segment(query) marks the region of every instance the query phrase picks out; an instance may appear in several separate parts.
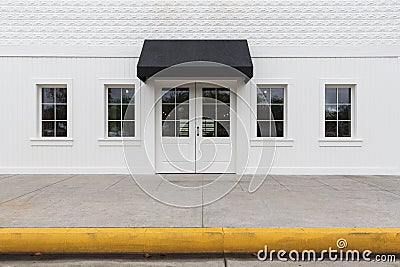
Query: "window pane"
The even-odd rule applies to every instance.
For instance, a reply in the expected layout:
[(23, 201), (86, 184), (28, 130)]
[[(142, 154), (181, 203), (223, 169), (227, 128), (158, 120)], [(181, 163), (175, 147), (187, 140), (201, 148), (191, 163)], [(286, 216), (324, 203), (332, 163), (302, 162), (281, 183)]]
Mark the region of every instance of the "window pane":
[(284, 116), (283, 111), (283, 105), (271, 105), (272, 116), (271, 119), (274, 120), (283, 120)]
[(341, 103), (345, 103), (350, 104), (351, 102), (351, 88), (339, 88), (338, 91), (338, 102)]
[(339, 121), (338, 124), (338, 136), (341, 137), (350, 137), (351, 135), (351, 122), (349, 121)]
[(162, 103), (175, 103), (175, 89), (168, 89), (164, 88), (163, 91), (162, 99)]
[(203, 104), (203, 117), (207, 118), (208, 119), (215, 119), (216, 117), (216, 110), (215, 112), (216, 106), (213, 104)]
[(135, 120), (135, 105), (122, 105), (122, 119), (125, 120)]
[(56, 108), (56, 119), (59, 120), (67, 120), (67, 105), (57, 105)]
[(216, 101), (216, 89), (206, 88), (204, 88), (203, 91), (203, 103), (215, 103)]
[(189, 135), (189, 124), (187, 120), (179, 120), (181, 121), (176, 121), (176, 130), (177, 136), (182, 137), (188, 137)]
[(218, 121), (217, 124), (217, 137), (229, 137), (230, 125), (230, 121)]
[(55, 101), (54, 93), (54, 89), (52, 88), (42, 88), (42, 103), (54, 103)]
[(215, 135), (215, 121), (211, 119), (208, 119), (203, 117), (202, 124), (202, 136), (205, 137), (214, 137)]
[(260, 104), (269, 104), (270, 102), (270, 90), (267, 88), (259, 88), (257, 91), (257, 103)]
[(61, 122), (56, 122), (56, 136), (59, 137), (67, 137), (67, 122), (65, 121)]
[(55, 122), (42, 122), (42, 136), (45, 137), (54, 137), (55, 135)]
[(337, 122), (335, 121), (326, 121), (325, 124), (325, 137), (337, 137)]
[(112, 121), (108, 122), (108, 137), (121, 137), (121, 122), (117, 122)]
[(348, 87), (334, 88), (331, 85), (331, 88), (326, 87), (326, 102), (332, 105), (325, 105), (325, 119), (330, 121), (325, 121), (325, 137), (351, 137), (351, 88)]
[(257, 136), (260, 137), (270, 137), (270, 122), (266, 121), (258, 121), (257, 124)]
[(122, 136), (125, 137), (134, 137), (135, 135), (135, 122), (133, 121), (124, 121), (123, 124), (123, 132)]
[(54, 120), (55, 118), (54, 109), (54, 105), (50, 104), (43, 104), (42, 107), (42, 120)]
[(121, 103), (121, 89), (119, 88), (109, 88), (108, 91), (108, 102), (111, 103)]
[(62, 103), (66, 104), (67, 102), (67, 89), (65, 88), (57, 88), (56, 91), (56, 103)]
[[(122, 102), (125, 103), (129, 103), (134, 104), (134, 89), (132, 88), (122, 88)], [(131, 101), (132, 99), (132, 103)]]
[(218, 89), (217, 92), (217, 100), (221, 102), (229, 104), (230, 102), (230, 90), (228, 89)]
[(228, 105), (224, 104), (220, 104), (218, 105), (217, 106), (217, 119), (220, 120), (229, 120), (230, 118), (230, 107)]
[(189, 118), (189, 105), (187, 104), (179, 104), (176, 109), (176, 119), (178, 120), (183, 119), (188, 120)]
[(283, 122), (281, 121), (276, 121), (271, 124), (271, 136), (274, 137), (283, 137)]
[(173, 121), (163, 121), (162, 124), (162, 136), (169, 137), (174, 137), (175, 135), (175, 122)]
[(188, 101), (189, 101), (189, 89), (187, 88), (179, 88), (177, 89), (176, 90), (176, 102), (178, 103), (182, 103)]
[(109, 105), (108, 108), (108, 119), (111, 120), (121, 120), (121, 106), (119, 105)]
[(328, 104), (336, 104), (337, 102), (337, 89), (335, 88), (326, 88), (325, 93), (325, 103)]
[(284, 103), (284, 89), (282, 88), (272, 88), (271, 91), (271, 103)]
[(328, 120), (336, 120), (337, 118), (337, 106), (335, 105), (326, 105), (325, 108), (325, 119)]
[(163, 104), (162, 107), (162, 120), (175, 120), (175, 105), (173, 104)]
[(270, 120), (270, 106), (268, 105), (258, 105), (257, 108), (257, 119), (260, 120)]
[(350, 120), (351, 118), (351, 106), (349, 105), (339, 105), (338, 108), (338, 116), (339, 120)]

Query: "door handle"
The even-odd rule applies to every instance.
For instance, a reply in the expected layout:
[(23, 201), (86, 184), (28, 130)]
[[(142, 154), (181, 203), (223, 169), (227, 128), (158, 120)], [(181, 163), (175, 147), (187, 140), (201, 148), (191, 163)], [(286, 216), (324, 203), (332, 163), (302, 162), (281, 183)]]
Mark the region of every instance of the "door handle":
[(197, 126), (196, 129), (197, 136), (199, 136), (199, 126)]

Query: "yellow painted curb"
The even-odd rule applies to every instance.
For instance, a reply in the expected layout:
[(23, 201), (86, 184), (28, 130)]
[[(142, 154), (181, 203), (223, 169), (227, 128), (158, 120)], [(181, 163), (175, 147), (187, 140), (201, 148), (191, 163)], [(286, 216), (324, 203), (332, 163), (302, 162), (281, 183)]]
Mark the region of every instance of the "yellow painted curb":
[(224, 252), (229, 253), (237, 253), (253, 251), (257, 251), (263, 248), (267, 245), (269, 251), (274, 250), (278, 251), (283, 250), (287, 251), (294, 250), (300, 251), (307, 250), (312, 250), (319, 252), (330, 248), (338, 250), (337, 243), (339, 239), (344, 239), (346, 244), (342, 251), (351, 250), (370, 250), (374, 253), (400, 253), (400, 228), (250, 228), (246, 229), (240, 228), (224, 228)]
[(274, 250), (315, 250), (317, 253), (330, 248), (337, 249), (337, 239), (344, 239), (347, 244), (342, 250), (370, 250), (375, 253), (400, 253), (400, 228), (0, 228), (0, 253), (28, 253), (32, 252), (53, 253), (182, 253), (247, 253), (256, 252), (262, 249), (267, 245), (269, 251)]
[(171, 253), (187, 253), (200, 252), (209, 253), (220, 252), (223, 245), (222, 228), (4, 228), (0, 230), (0, 253), (38, 252), (57, 253), (136, 253), (150, 252)]

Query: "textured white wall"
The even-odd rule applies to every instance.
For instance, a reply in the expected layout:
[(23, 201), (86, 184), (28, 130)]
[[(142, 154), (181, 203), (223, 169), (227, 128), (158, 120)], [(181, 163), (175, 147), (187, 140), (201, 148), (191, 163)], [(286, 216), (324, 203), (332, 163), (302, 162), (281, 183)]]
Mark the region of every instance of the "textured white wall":
[(331, 46), (354, 45), (400, 45), (400, 0), (381, 0), (371, 1), (357, 0), (353, 1), (345, 0), (264, 0), (245, 1), (241, 0), (190, 1), (166, 0), (151, 1), (116, 0), (90, 1), (84, 0), (58, 1), (54, 0), (22, 1), (1, 0), (0, 5), (0, 45), (25, 45), (122, 46), (141, 45), (144, 38), (205, 38), (209, 39), (224, 38), (237, 38), (248, 39), (251, 45), (290, 46), (305, 46), (314, 45)]

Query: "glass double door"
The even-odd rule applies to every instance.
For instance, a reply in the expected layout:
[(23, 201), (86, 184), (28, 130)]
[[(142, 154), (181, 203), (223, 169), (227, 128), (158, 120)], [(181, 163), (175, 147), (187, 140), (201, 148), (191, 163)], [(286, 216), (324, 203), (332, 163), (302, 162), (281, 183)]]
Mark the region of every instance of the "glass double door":
[(158, 87), (159, 97), (157, 104), (157, 116), (159, 116), (159, 133), (157, 145), (156, 168), (158, 173), (227, 173), (234, 172), (233, 148), (232, 144), (233, 126), (232, 120), (233, 114), (233, 96), (229, 87), (210, 83), (194, 82), (173, 87), (169, 87), (164, 84)]

